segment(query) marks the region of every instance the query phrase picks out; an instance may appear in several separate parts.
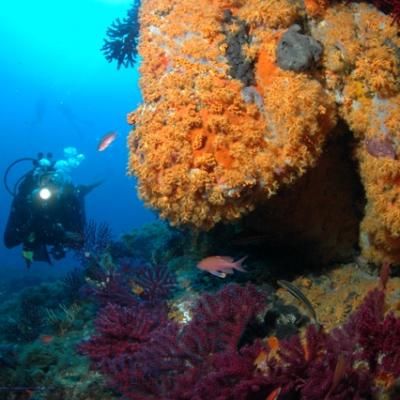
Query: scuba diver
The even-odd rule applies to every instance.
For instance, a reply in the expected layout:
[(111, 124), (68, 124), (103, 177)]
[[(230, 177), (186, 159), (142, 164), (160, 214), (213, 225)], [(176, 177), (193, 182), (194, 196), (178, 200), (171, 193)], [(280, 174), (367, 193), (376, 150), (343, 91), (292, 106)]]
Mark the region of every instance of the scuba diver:
[[(40, 152), (37, 159), (25, 158), (14, 161), (7, 169), (4, 175), (4, 184), (6, 189), (13, 197), (10, 213), (4, 235), (4, 244), (8, 249), (22, 244), (22, 253), (28, 268), (34, 260), (52, 263), (50, 255), (57, 261), (65, 256), (68, 249), (81, 249), (84, 243), (85, 211), (84, 197), (101, 183), (97, 183), (89, 186), (82, 185), (74, 186), (68, 174), (71, 168), (77, 167), (84, 158), (83, 154), (77, 154), (76, 148), (67, 148), (63, 151), (67, 159), (53, 162), (51, 154), (44, 155)], [(10, 190), (6, 180), (12, 167), (23, 161), (33, 161), (33, 168), (17, 180), (14, 190)]]

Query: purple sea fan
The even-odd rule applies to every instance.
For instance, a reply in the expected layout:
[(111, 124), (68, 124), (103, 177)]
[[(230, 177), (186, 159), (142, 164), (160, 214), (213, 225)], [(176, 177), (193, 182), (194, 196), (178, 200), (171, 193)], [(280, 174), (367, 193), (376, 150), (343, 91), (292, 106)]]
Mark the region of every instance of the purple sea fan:
[(81, 290), (85, 283), (84, 275), (80, 269), (76, 268), (66, 274), (62, 281), (61, 281), (65, 291), (65, 294), (69, 304), (71, 304), (76, 301), (81, 299)]
[[(265, 383), (265, 377), (258, 371), (254, 362), (262, 347), (259, 342), (239, 348), (241, 339), (249, 322), (257, 316), (265, 307), (265, 297), (252, 285), (242, 286), (231, 284), (216, 293), (203, 295), (198, 304), (193, 310), (194, 316), (188, 324), (183, 326), (171, 321), (164, 323), (146, 325), (144, 340), (135, 340), (135, 347), (128, 347), (130, 352), (123, 352), (119, 345), (100, 356), (97, 365), (103, 365), (102, 371), (107, 375), (109, 384), (123, 394), (125, 398), (132, 400), (205, 400), (213, 399), (264, 400), (274, 387)], [(125, 332), (124, 336), (130, 335), (126, 328), (114, 329), (112, 325), (120, 325), (120, 317), (111, 319), (107, 316), (105, 320), (101, 319), (96, 325), (102, 331), (101, 338), (114, 343), (118, 334)], [(83, 352), (96, 359), (96, 347), (104, 343), (95, 337), (88, 342), (93, 344)], [(137, 320), (138, 316), (129, 315), (127, 319), (123, 318), (124, 324), (132, 326), (131, 318)], [(120, 313), (120, 309), (111, 308), (111, 314)], [(112, 352), (120, 355), (116, 357), (106, 356)], [(150, 316), (141, 317), (148, 322)], [(156, 308), (161, 314), (164, 308)], [(158, 317), (157, 321), (164, 321), (162, 317)], [(149, 307), (143, 310), (155, 310)], [(104, 357), (108, 360), (105, 364)]]
[(375, 372), (378, 364), (378, 360), (384, 339), (382, 333), (384, 320), (385, 294), (382, 290), (374, 289), (367, 294), (363, 302), (357, 310), (353, 313), (348, 322), (344, 325), (342, 329), (348, 336), (353, 338), (354, 344), (354, 350), (358, 359), (367, 361), (372, 372)]
[(76, 250), (75, 254), (76, 258), (80, 261), (82, 265), (87, 265), (94, 258), (98, 257), (104, 253), (107, 249), (111, 242), (112, 238), (112, 231), (107, 223), (102, 223), (98, 224), (95, 220), (89, 220), (85, 225), (83, 235), (83, 246)]
[(140, 297), (151, 304), (159, 303), (166, 300), (172, 293), (176, 285), (176, 277), (169, 269), (167, 265), (163, 264), (153, 265), (139, 268), (131, 278), (131, 283), (133, 283), (139, 287)]
[(212, 354), (202, 361), (191, 367), (175, 378), (175, 384), (169, 398), (179, 400), (189, 400), (196, 399), (201, 400), (214, 399), (229, 400), (227, 399), (244, 400), (265, 400), (268, 394), (273, 390), (274, 386), (269, 384), (261, 372), (256, 369), (254, 361), (261, 350), (261, 346), (258, 342), (250, 346), (246, 346), (238, 350), (227, 350), (223, 352)]
[(395, 317), (393, 313), (389, 313), (386, 317), (383, 324), (382, 333), (383, 338), (382, 343), (381, 351), (382, 357), (382, 368), (386, 373), (390, 373), (396, 377), (400, 377), (400, 318)]
[[(283, 388), (284, 393), (302, 392), (307, 385), (309, 381), (318, 370), (314, 365), (319, 365), (325, 360), (326, 354), (326, 338), (327, 336), (323, 330), (318, 330), (313, 324), (307, 329), (304, 344), (299, 335), (296, 335), (287, 340), (282, 341), (279, 346), (278, 355), (279, 363), (275, 360), (270, 360), (270, 372), (269, 376), (270, 380)], [(324, 386), (327, 393), (329, 384), (325, 382), (326, 376), (318, 382), (318, 386)], [(318, 377), (320, 380), (320, 373)]]
[(108, 271), (103, 270), (100, 265), (95, 268), (92, 268), (92, 279), (89, 279), (86, 286), (86, 294), (92, 295), (101, 306), (105, 306), (110, 303), (117, 304), (121, 306), (131, 306), (136, 305), (141, 301), (136, 297), (135, 297), (122, 275), (114, 270)]
[(247, 285), (243, 287), (235, 284), (226, 285), (226, 286), (216, 294), (204, 294), (199, 301), (193, 310), (193, 317), (181, 340), (182, 345), (185, 346), (189, 354), (193, 352), (197, 355), (205, 356), (212, 352), (222, 351), (226, 349), (237, 349), (240, 340), (248, 323), (256, 317), (262, 310), (266, 308), (266, 297), (252, 285)]
[(368, 293), (364, 301), (356, 312), (352, 316), (349, 321), (343, 328), (349, 335), (353, 335), (356, 341), (358, 358), (367, 362), (371, 371), (377, 376), (380, 375), (390, 374), (397, 378), (400, 376), (400, 320), (391, 312), (385, 316), (385, 294), (383, 290), (375, 289)]
[(266, 384), (266, 379), (257, 370), (254, 362), (261, 349), (260, 343), (256, 341), (252, 345), (239, 348), (241, 340), (249, 323), (266, 307), (265, 296), (252, 285), (241, 286), (231, 283), (215, 294), (206, 294), (202, 296), (198, 304), (193, 310), (193, 318), (180, 335), (178, 341), (178, 348), (174, 353), (184, 360), (185, 370), (176, 374), (174, 387), (169, 398), (179, 400), (202, 399), (233, 399), (237, 400), (252, 399), (260, 399), (264, 400), (273, 387)]
[(297, 335), (281, 343), (276, 357), (272, 357), (268, 361), (267, 381), (282, 387), (282, 395), (292, 396), (304, 400), (333, 399), (337, 400), (358, 399), (372, 399), (381, 388), (382, 381), (389, 389), (400, 375), (400, 321), (392, 312), (385, 316), (385, 294), (383, 290), (375, 289), (368, 293), (360, 307), (354, 312), (346, 324), (328, 333), (318, 329), (312, 325), (307, 328), (304, 339)]
[(179, 324), (170, 320), (167, 324), (152, 332), (150, 340), (140, 349), (130, 361), (130, 367), (120, 369), (113, 375), (113, 386), (124, 395), (127, 399), (134, 400), (172, 400), (171, 394), (176, 384), (176, 376), (184, 373), (189, 367), (185, 362), (179, 351), (178, 341), (180, 330)]
[(110, 366), (120, 357), (128, 358), (133, 356), (141, 347), (150, 340), (150, 334), (161, 326), (166, 324), (166, 320), (165, 316), (155, 310), (150, 310), (143, 305), (132, 307), (124, 307), (114, 304), (110, 304), (102, 309), (99, 316), (95, 321), (95, 326), (97, 333), (89, 340), (79, 345), (79, 353), (89, 356), (93, 365), (105, 373), (112, 373)]
[(268, 382), (282, 388), (282, 394), (290, 396), (303, 400), (320, 400), (325, 399), (346, 400), (367, 399), (371, 398), (371, 376), (368, 369), (364, 367), (353, 369), (354, 358), (353, 353), (355, 349), (352, 345), (350, 353), (346, 353), (347, 343), (342, 346), (331, 338), (330, 334), (325, 333), (323, 329), (319, 330), (315, 325), (310, 325), (306, 331), (304, 340), (298, 335), (281, 342), (277, 358), (274, 357), (268, 361), (268, 371), (267, 378)]

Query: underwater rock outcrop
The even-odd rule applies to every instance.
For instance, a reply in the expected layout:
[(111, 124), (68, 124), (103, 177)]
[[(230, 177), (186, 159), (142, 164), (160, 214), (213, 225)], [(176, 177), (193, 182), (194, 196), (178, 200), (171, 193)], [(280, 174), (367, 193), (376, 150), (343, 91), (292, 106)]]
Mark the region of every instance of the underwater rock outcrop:
[[(208, 1), (204, 2), (147, 0), (142, 2), (140, 16), (141, 85), (144, 102), (127, 120), (135, 126), (129, 137), (129, 171), (138, 177), (140, 195), (148, 205), (156, 209), (174, 225), (187, 225), (202, 229), (209, 229), (218, 223), (234, 221), (269, 202), (279, 193), (293, 186), (308, 171), (319, 164), (322, 153), (328, 151), (327, 140), (338, 135), (333, 129), (339, 119), (346, 124), (354, 138), (355, 156), (358, 163), (367, 201), (360, 229), (360, 245), (367, 260), (400, 262), (400, 237), (398, 185), (398, 171), (400, 164), (397, 159), (400, 118), (399, 52), (400, 44), (398, 29), (391, 17), (364, 3), (293, 2), (285, 0), (255, 1)], [(338, 208), (326, 218), (347, 224), (348, 212)], [(354, 210), (350, 220), (360, 219), (358, 210)], [(343, 192), (350, 204), (353, 194)], [(315, 193), (310, 189), (309, 198)], [(323, 220), (316, 223), (323, 227)]]
[(398, 147), (400, 120), (400, 42), (398, 34), (399, 30), (397, 25), (391, 23), (390, 17), (385, 16), (366, 4), (362, 3), (348, 6), (336, 6), (327, 10), (324, 17), (324, 24), (320, 24), (312, 28), (313, 35), (325, 46), (324, 63), (327, 89), (335, 94), (340, 115), (346, 121), (356, 140), (355, 153), (367, 201), (364, 218), (361, 224), (360, 237), (360, 245), (366, 258), (375, 262), (381, 262), (385, 260), (396, 263), (400, 263), (400, 226), (398, 222), (400, 203), (397, 194), (400, 188), (397, 179), (400, 164), (398, 158), (399, 151)]

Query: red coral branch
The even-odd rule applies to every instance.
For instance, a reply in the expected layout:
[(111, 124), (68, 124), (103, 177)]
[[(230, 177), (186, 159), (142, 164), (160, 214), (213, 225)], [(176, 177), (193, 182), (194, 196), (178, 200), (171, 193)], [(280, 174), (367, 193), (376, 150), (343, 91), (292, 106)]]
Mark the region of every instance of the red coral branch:
[[(163, 308), (157, 308), (109, 306), (103, 309), (96, 323), (98, 334), (81, 346), (81, 352), (89, 356), (95, 366), (108, 376), (110, 386), (120, 391), (129, 400), (207, 400), (211, 399), (264, 400), (274, 390), (280, 388), (282, 396), (304, 400), (332, 399), (337, 400), (373, 398), (379, 388), (379, 380), (386, 379), (391, 383), (400, 377), (400, 320), (392, 313), (385, 315), (385, 291), (376, 289), (368, 293), (363, 303), (344, 326), (328, 333), (312, 325), (307, 328), (304, 338), (299, 335), (281, 341), (277, 353), (271, 352), (257, 340), (247, 346), (240, 345), (250, 323), (265, 307), (265, 297), (252, 285), (242, 286), (231, 284), (214, 294), (204, 294), (193, 310), (193, 319), (186, 325), (182, 326), (166, 319)], [(260, 353), (265, 355), (265, 368), (258, 369), (256, 361)]]

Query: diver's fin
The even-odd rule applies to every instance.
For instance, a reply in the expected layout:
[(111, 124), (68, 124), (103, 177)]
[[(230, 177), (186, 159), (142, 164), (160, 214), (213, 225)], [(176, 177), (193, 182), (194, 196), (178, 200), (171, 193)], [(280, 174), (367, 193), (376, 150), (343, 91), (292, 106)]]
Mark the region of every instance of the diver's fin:
[(91, 191), (99, 186), (104, 183), (104, 179), (89, 185), (79, 185), (78, 188), (79, 192), (84, 196), (85, 196), (91, 192)]
[(34, 245), (34, 247), (24, 247), (22, 251), (22, 255), (26, 263), (27, 268), (29, 268), (31, 264), (35, 261), (47, 262), (48, 263), (52, 265), (52, 264), (46, 245), (42, 244), (37, 244), (39, 245)]
[(33, 252), (29, 250), (23, 250), (22, 253), (22, 255), (25, 261), (27, 268), (29, 268), (33, 261)]

